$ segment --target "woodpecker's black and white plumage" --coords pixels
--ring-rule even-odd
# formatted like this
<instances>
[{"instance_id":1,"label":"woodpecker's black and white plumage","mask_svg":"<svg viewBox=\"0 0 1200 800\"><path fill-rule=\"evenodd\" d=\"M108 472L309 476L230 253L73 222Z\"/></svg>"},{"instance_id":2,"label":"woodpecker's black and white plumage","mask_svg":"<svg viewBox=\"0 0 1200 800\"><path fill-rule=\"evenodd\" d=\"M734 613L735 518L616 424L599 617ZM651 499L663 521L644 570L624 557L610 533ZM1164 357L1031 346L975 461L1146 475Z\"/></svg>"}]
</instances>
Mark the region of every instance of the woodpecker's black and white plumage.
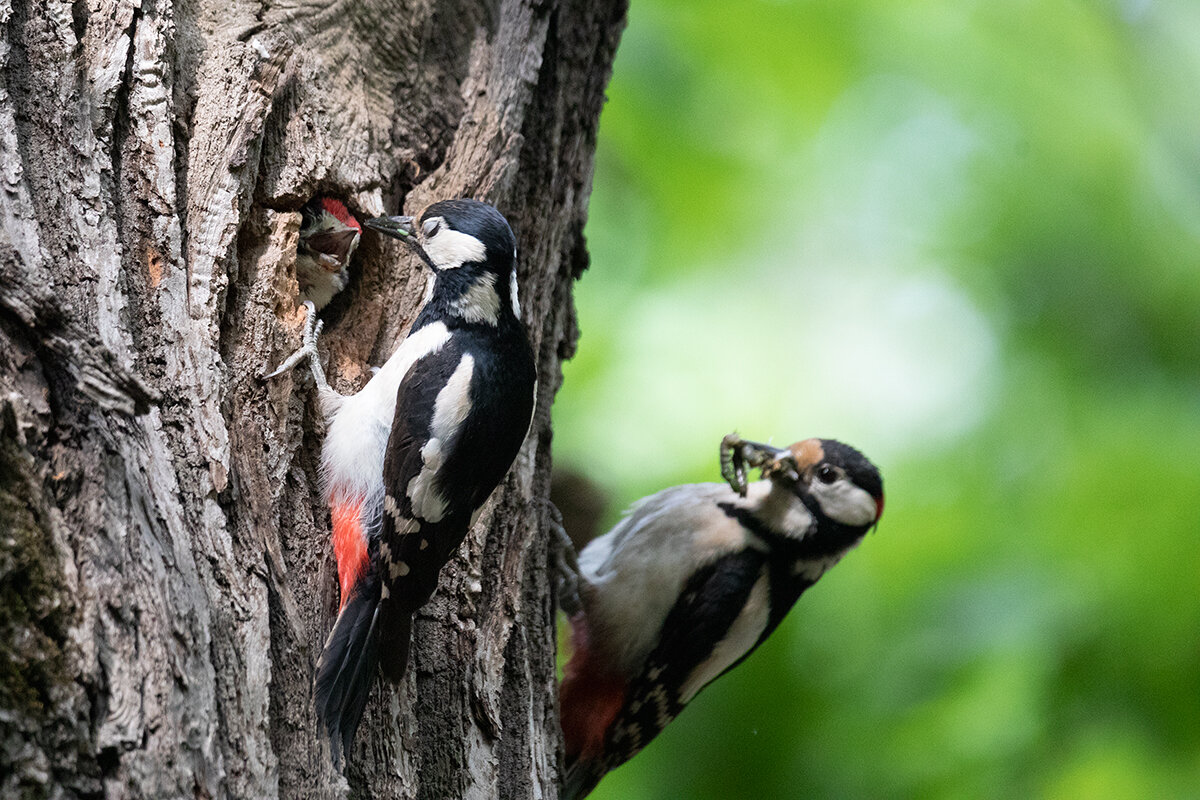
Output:
<instances>
[{"instance_id":1,"label":"woodpecker's black and white plumage","mask_svg":"<svg viewBox=\"0 0 1200 800\"><path fill-rule=\"evenodd\" d=\"M312 302L316 310L323 308L349 281L349 262L360 240L361 226L342 202L334 198L318 197L306 204L301 211L302 218L295 264L295 268L302 301Z\"/></svg>"},{"instance_id":2,"label":"woodpecker's black and white plumage","mask_svg":"<svg viewBox=\"0 0 1200 800\"><path fill-rule=\"evenodd\" d=\"M359 393L342 397L327 386L314 348L320 325L314 325L311 305L304 347L279 370L308 355L329 427L322 449L323 482L331 513L342 606L318 664L315 689L317 712L329 735L335 759L350 748L378 664L386 678L399 682L407 665L412 615L434 593L441 567L457 550L480 509L507 472L530 428L535 403L536 375L532 351L520 318L515 267L515 238L506 220L494 207L471 199L435 203L425 210L415 231L408 216L367 220L367 227L409 242L432 270L424 304L402 344Z\"/></svg>"},{"instance_id":3,"label":"woodpecker's black and white plumage","mask_svg":"<svg viewBox=\"0 0 1200 800\"><path fill-rule=\"evenodd\" d=\"M614 529L590 543L579 556L581 612L572 618L574 652L559 692L566 752L566 773L561 798L575 800L588 794L607 772L631 758L656 736L702 688L744 659L773 632L800 595L855 546L882 515L883 491L880 473L858 450L836 441L811 438L781 450L729 436L722 445L722 465L728 484L679 485L640 500ZM761 468L765 479L745 485L745 463Z\"/></svg>"}]
</instances>

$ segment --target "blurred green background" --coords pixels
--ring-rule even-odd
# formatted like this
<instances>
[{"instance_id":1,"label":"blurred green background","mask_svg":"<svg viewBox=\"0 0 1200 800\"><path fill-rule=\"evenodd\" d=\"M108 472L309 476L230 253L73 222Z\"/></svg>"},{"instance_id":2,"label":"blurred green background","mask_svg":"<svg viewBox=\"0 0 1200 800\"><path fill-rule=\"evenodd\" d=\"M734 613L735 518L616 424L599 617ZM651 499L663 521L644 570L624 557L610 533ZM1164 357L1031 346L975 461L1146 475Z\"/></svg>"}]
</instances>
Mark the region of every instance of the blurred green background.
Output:
<instances>
[{"instance_id":1,"label":"blurred green background","mask_svg":"<svg viewBox=\"0 0 1200 800\"><path fill-rule=\"evenodd\" d=\"M678 482L718 479L717 443L730 430L781 445L816 434L852 442L876 461L884 474L888 508L878 531L802 599L777 633L741 667L708 688L646 751L602 782L595 798L1200 798L1200 128L1200 4L1190 0L1103 2L717 2L713 0L634 0L602 121L588 236L594 262L576 290L583 336L554 409L556 460L584 472L609 492L608 523L633 499Z\"/></svg>"}]
</instances>

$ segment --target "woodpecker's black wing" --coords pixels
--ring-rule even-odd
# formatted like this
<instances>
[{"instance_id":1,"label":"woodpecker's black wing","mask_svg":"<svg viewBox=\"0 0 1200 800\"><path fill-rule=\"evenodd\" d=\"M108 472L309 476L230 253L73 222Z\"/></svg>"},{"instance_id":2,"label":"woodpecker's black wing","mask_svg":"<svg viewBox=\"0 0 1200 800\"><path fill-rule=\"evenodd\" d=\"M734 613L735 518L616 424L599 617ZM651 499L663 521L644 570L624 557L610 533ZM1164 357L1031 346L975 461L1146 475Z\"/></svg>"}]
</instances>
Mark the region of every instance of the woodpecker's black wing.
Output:
<instances>
[{"instance_id":1,"label":"woodpecker's black wing","mask_svg":"<svg viewBox=\"0 0 1200 800\"><path fill-rule=\"evenodd\" d=\"M482 325L458 327L444 348L417 361L399 386L395 415L384 461L384 517L379 537L377 566L383 582L379 619L380 664L386 677L399 681L406 666L412 613L426 602L435 589L441 567L453 555L470 527L473 516L506 474L528 431L534 404L535 371L529 345L519 328L509 333Z\"/></svg>"},{"instance_id":2,"label":"woodpecker's black wing","mask_svg":"<svg viewBox=\"0 0 1200 800\"><path fill-rule=\"evenodd\" d=\"M755 647L769 615L769 597L767 555L756 549L746 549L723 556L693 575L666 618L655 648L651 651L638 675L629 683L625 702L606 733L603 763L581 761L568 765L562 795L565 799L584 797L606 773L633 757L674 719L697 692Z\"/></svg>"}]
</instances>

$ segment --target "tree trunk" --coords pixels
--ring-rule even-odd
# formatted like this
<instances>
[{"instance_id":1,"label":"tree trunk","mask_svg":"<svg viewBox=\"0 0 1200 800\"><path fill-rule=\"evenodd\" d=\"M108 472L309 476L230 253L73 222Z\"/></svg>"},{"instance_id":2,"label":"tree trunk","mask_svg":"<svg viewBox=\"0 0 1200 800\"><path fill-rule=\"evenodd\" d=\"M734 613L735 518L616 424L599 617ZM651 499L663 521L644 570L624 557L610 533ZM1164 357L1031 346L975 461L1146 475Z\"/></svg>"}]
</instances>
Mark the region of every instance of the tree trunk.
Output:
<instances>
[{"instance_id":1,"label":"tree trunk","mask_svg":"<svg viewBox=\"0 0 1200 800\"><path fill-rule=\"evenodd\" d=\"M435 0L254 3L154 0L0 1L0 496L0 795L69 798L555 797L559 757L552 597L545 522L550 460L550 406L577 334L570 285L588 264L583 238L598 114L623 18L625 0ZM534 426L516 463L416 622L412 663L404 686L376 685L345 778L334 771L311 704L313 667L336 612L337 588L317 470L323 426L306 370L265 383L257 377L300 344L293 263L301 204L316 194L343 198L359 216L418 210L437 199L471 195L497 204L517 232L523 312L538 359L540 388ZM413 318L425 283L420 265L400 247L365 236L350 286L326 308L322 350L334 388L354 392L391 352Z\"/></svg>"}]
</instances>

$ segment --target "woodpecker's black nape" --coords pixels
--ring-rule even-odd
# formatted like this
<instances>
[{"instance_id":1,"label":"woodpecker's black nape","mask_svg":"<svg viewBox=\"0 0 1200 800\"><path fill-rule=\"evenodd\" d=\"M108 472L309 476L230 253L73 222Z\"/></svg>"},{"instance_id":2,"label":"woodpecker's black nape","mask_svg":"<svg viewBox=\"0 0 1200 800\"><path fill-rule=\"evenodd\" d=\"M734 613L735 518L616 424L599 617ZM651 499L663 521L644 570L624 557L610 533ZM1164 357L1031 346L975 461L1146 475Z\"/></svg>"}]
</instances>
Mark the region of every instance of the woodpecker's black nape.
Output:
<instances>
[{"instance_id":1,"label":"woodpecker's black nape","mask_svg":"<svg viewBox=\"0 0 1200 800\"><path fill-rule=\"evenodd\" d=\"M825 461L835 466L841 467L855 484L876 498L881 498L883 494L882 476L876 466L862 453L854 447L833 439L821 439L821 444L825 454Z\"/></svg>"}]
</instances>

